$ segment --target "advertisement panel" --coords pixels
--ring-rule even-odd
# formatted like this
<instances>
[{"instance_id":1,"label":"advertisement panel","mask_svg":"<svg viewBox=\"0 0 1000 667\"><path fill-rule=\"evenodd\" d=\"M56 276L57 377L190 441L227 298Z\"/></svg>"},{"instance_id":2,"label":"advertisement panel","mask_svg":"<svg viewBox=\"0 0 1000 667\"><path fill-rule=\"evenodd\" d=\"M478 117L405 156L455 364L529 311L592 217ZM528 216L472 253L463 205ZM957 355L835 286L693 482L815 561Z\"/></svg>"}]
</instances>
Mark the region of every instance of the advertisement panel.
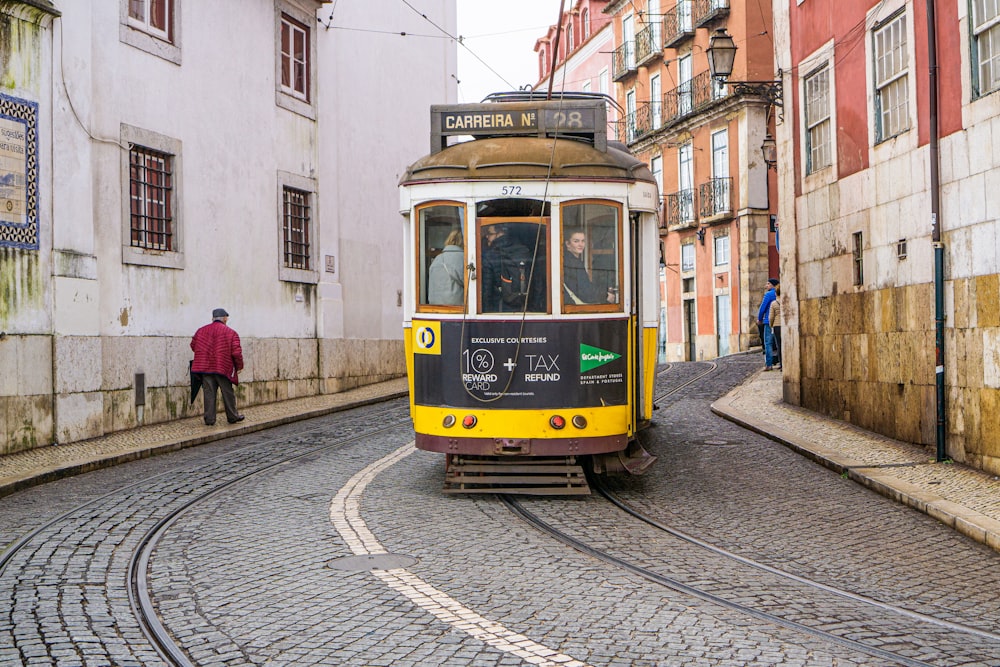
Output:
<instances>
[{"instance_id":1,"label":"advertisement panel","mask_svg":"<svg viewBox=\"0 0 1000 667\"><path fill-rule=\"evenodd\" d=\"M628 333L627 319L608 321L549 322L521 321L414 321L414 399L418 405L505 409L550 408L565 406L592 407L627 404L627 367Z\"/></svg>"}]
</instances>

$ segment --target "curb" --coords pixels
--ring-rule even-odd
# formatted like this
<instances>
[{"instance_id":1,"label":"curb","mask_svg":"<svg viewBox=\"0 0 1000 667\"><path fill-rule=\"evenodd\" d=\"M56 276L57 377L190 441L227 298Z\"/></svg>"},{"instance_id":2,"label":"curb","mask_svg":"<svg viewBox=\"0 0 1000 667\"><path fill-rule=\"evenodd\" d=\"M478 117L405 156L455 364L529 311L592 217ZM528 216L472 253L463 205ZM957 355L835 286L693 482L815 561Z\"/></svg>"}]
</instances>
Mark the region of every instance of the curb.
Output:
<instances>
[{"instance_id":1,"label":"curb","mask_svg":"<svg viewBox=\"0 0 1000 667\"><path fill-rule=\"evenodd\" d=\"M1000 522L979 512L975 511L888 474L884 470L850 458L842 454L784 430L765 423L733 406L734 401L732 393L712 403L711 409L713 413L789 448L797 453L846 477L884 496L924 513L966 536L1000 552Z\"/></svg>"},{"instance_id":2,"label":"curb","mask_svg":"<svg viewBox=\"0 0 1000 667\"><path fill-rule=\"evenodd\" d=\"M262 430L408 396L408 391L395 391L379 396L345 402L337 405L309 410L249 424L245 423L219 431L195 436L181 436L152 445L111 454L98 455L94 457L63 462L47 469L34 470L22 476L12 476L0 479L0 498L21 490L65 478L133 461L251 433ZM72 444L86 444L86 440Z\"/></svg>"}]
</instances>

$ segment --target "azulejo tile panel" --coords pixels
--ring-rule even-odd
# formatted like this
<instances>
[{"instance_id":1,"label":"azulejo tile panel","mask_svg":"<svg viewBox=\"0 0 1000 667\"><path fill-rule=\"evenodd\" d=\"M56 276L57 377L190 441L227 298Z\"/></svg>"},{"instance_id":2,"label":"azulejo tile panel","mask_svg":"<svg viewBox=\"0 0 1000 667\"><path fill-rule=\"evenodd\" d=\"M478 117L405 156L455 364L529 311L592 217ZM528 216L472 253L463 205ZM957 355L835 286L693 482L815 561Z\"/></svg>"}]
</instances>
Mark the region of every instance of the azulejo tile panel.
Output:
<instances>
[{"instance_id":1,"label":"azulejo tile panel","mask_svg":"<svg viewBox=\"0 0 1000 667\"><path fill-rule=\"evenodd\" d=\"M32 250L39 250L38 217L38 109L37 103L0 94L0 247L11 247Z\"/></svg>"}]
</instances>

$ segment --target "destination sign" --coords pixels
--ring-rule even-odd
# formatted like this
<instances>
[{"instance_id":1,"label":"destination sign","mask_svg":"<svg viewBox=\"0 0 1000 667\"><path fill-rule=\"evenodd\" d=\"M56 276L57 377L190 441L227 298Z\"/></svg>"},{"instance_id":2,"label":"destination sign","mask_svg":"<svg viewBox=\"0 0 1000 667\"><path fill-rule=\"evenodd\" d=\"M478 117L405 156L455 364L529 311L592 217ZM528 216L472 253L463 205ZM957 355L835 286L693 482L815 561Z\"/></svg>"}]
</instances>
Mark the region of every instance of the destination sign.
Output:
<instances>
[{"instance_id":1,"label":"destination sign","mask_svg":"<svg viewBox=\"0 0 1000 667\"><path fill-rule=\"evenodd\" d=\"M447 146L446 137L468 135L476 137L491 136L572 136L585 139L604 151L607 133L606 109L603 100L583 100L535 101L511 103L494 103L443 105L433 105L431 109L432 120L431 127L432 151L441 150Z\"/></svg>"}]
</instances>

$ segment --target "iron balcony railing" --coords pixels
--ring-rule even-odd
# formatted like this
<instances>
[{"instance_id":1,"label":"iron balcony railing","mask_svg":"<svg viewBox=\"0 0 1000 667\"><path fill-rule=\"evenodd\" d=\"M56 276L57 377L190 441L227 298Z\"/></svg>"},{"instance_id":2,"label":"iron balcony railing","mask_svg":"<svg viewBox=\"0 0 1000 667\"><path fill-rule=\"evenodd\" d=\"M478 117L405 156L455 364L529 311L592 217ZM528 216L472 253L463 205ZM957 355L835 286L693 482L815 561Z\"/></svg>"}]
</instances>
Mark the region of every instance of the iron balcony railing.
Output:
<instances>
[{"instance_id":1,"label":"iron balcony railing","mask_svg":"<svg viewBox=\"0 0 1000 667\"><path fill-rule=\"evenodd\" d=\"M721 85L711 77L710 73L706 71L699 74L688 81L683 82L676 88L665 93L663 111L664 122L675 121L697 112L716 101L726 96L727 90L726 85Z\"/></svg>"},{"instance_id":2,"label":"iron balcony railing","mask_svg":"<svg viewBox=\"0 0 1000 667\"><path fill-rule=\"evenodd\" d=\"M678 229L695 225L694 204L695 193L694 189L685 189L674 193L666 195L664 199L665 209L665 222L668 229Z\"/></svg>"},{"instance_id":3,"label":"iron balcony railing","mask_svg":"<svg viewBox=\"0 0 1000 667\"><path fill-rule=\"evenodd\" d=\"M613 77L615 81L619 80L630 74L634 74L637 70L635 55L635 41L626 41L614 50L613 55Z\"/></svg>"},{"instance_id":4,"label":"iron balcony railing","mask_svg":"<svg viewBox=\"0 0 1000 667\"><path fill-rule=\"evenodd\" d=\"M632 143L650 134L659 128L661 124L660 107L659 101L639 104L634 112L626 114L623 121L617 125L616 134L616 139L627 144Z\"/></svg>"},{"instance_id":5,"label":"iron balcony railing","mask_svg":"<svg viewBox=\"0 0 1000 667\"><path fill-rule=\"evenodd\" d=\"M732 177L712 178L699 186L699 215L702 220L715 218L732 214L733 210L732 199Z\"/></svg>"},{"instance_id":6,"label":"iron balcony railing","mask_svg":"<svg viewBox=\"0 0 1000 667\"><path fill-rule=\"evenodd\" d=\"M703 27L715 20L725 17L729 14L730 6L729 0L693 0L693 19L694 27L698 28Z\"/></svg>"},{"instance_id":7,"label":"iron balcony railing","mask_svg":"<svg viewBox=\"0 0 1000 667\"><path fill-rule=\"evenodd\" d=\"M692 20L691 0L678 0L677 4L673 9L669 10L664 14L663 22L664 48L673 48L694 35Z\"/></svg>"},{"instance_id":8,"label":"iron balcony railing","mask_svg":"<svg viewBox=\"0 0 1000 667\"><path fill-rule=\"evenodd\" d=\"M657 44L655 25L650 25L640 31L636 36L635 43L636 59L637 65L641 65L651 60L655 57L661 54L662 46Z\"/></svg>"}]
</instances>

